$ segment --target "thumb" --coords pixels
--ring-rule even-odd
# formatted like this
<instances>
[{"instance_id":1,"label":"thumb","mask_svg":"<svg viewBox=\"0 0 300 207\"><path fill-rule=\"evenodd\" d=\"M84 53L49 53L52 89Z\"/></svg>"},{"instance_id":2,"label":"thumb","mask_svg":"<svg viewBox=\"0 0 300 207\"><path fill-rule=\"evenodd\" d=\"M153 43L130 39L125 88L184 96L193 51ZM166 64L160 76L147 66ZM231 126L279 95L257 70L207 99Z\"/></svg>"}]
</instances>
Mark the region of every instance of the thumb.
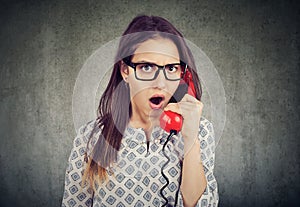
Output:
<instances>
[{"instance_id":1,"label":"thumb","mask_svg":"<svg viewBox=\"0 0 300 207\"><path fill-rule=\"evenodd\" d=\"M171 111L176 113L181 114L181 111L178 103L169 103L164 109L164 111Z\"/></svg>"}]
</instances>

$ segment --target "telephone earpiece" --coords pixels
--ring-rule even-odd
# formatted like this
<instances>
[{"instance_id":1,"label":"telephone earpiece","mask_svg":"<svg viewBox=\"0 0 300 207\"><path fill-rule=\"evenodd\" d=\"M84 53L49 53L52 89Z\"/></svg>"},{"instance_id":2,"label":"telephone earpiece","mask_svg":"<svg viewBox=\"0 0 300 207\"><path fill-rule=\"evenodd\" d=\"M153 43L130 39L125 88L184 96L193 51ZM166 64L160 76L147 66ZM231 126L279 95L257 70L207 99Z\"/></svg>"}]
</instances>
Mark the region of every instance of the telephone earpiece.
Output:
<instances>
[{"instance_id":1,"label":"telephone earpiece","mask_svg":"<svg viewBox=\"0 0 300 207\"><path fill-rule=\"evenodd\" d=\"M188 89L187 93L192 96L195 97L196 97L195 87L194 84L191 72L187 69L183 80L180 81L184 81L186 85L187 84L188 85Z\"/></svg>"},{"instance_id":2,"label":"telephone earpiece","mask_svg":"<svg viewBox=\"0 0 300 207\"><path fill-rule=\"evenodd\" d=\"M166 131L170 133L172 131L170 130L176 131L176 133L180 131L182 127L183 119L181 115L177 113L170 111L163 111L160 117L160 126ZM187 93L195 97L195 93L196 94L192 76L191 72L187 69L183 78L180 82L178 89L173 96L176 98L170 101L171 102L177 102L182 99L183 96Z\"/></svg>"}]
</instances>

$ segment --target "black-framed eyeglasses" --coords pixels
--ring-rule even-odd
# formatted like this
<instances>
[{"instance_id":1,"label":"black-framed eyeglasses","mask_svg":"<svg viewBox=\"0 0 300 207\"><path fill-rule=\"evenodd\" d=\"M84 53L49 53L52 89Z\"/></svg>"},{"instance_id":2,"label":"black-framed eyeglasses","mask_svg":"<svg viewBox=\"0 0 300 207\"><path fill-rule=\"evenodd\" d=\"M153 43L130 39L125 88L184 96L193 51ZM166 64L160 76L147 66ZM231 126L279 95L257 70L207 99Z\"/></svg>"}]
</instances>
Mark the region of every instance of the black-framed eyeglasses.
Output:
<instances>
[{"instance_id":1,"label":"black-framed eyeglasses","mask_svg":"<svg viewBox=\"0 0 300 207\"><path fill-rule=\"evenodd\" d=\"M147 62L135 63L131 62L129 58L124 58L123 60L125 64L133 68L135 72L135 76L137 80L147 81L151 81L156 79L159 74L159 70L163 70L164 75L167 80L174 81L180 80L183 76L186 70L187 66L184 62L180 61L180 63L175 63L169 64L162 66L152 63Z\"/></svg>"}]
</instances>

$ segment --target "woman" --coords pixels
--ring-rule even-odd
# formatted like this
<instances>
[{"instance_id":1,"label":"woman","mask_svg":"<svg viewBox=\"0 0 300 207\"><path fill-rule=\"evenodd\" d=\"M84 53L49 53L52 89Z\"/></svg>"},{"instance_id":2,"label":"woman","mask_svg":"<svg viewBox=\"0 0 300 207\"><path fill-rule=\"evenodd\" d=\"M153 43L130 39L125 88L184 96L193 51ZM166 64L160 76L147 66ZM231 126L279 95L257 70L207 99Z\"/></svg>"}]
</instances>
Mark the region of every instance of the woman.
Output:
<instances>
[{"instance_id":1,"label":"woman","mask_svg":"<svg viewBox=\"0 0 300 207\"><path fill-rule=\"evenodd\" d=\"M109 83L100 100L97 119L92 121L81 127L74 141L74 146L69 159L69 164L66 172L65 189L62 206L218 206L218 200L217 184L213 174L214 160L214 137L212 124L202 116L201 89L192 54L179 31L164 18L152 16L138 16L132 20L121 38L112 73ZM169 133L160 127L160 116L163 112L171 111L181 115L183 119L182 129L176 131L172 137L168 137ZM180 93L186 84L191 87L179 97ZM187 76L192 80L187 82Z\"/></svg>"}]
</instances>

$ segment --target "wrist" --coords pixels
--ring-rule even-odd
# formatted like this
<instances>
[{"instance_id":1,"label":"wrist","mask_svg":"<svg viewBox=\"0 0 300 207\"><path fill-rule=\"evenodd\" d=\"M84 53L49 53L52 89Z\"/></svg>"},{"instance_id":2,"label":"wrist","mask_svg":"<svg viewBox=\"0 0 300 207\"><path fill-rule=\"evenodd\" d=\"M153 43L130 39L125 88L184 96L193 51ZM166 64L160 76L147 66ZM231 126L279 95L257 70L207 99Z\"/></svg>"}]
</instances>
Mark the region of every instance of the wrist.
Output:
<instances>
[{"instance_id":1,"label":"wrist","mask_svg":"<svg viewBox=\"0 0 300 207\"><path fill-rule=\"evenodd\" d=\"M198 138L193 138L195 139L184 140L184 155L186 156L188 153L193 152L201 154L200 153L200 142Z\"/></svg>"}]
</instances>

